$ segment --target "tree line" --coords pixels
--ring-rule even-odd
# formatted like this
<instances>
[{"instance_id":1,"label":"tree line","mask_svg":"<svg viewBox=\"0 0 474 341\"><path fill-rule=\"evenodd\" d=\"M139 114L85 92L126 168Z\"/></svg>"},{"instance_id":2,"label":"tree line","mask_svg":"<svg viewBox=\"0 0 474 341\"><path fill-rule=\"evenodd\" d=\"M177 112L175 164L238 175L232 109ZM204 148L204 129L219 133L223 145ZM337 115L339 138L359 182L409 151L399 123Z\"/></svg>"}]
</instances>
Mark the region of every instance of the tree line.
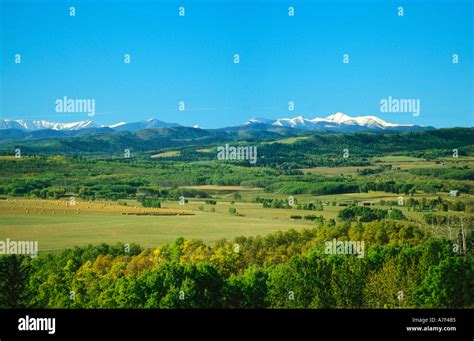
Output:
<instances>
[{"instance_id":1,"label":"tree line","mask_svg":"<svg viewBox=\"0 0 474 341\"><path fill-rule=\"evenodd\" d=\"M229 241L221 240L211 246L200 241L178 238L172 243L149 249L143 249L136 245L105 245L78 247L57 253L42 254L35 258L13 255L0 257L0 307L70 308L378 308L412 307L427 308L449 308L474 307L474 259L472 254L473 236L468 235L465 249L456 249L452 246L461 243L457 240L435 239L418 227L405 223L389 221L367 222L325 223L308 230L279 232L262 237L239 237ZM365 256L361 259L353 255L329 254L325 251L325 241L340 240L357 240L366 242Z\"/></svg>"}]
</instances>

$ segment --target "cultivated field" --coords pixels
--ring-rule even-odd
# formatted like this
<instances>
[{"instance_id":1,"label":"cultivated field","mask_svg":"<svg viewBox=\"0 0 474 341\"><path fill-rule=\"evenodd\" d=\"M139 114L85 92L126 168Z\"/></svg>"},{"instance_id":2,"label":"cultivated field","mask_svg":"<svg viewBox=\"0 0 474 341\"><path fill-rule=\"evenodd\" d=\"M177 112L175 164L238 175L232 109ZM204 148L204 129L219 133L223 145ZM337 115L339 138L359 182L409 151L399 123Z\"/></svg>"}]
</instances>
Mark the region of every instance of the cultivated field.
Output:
<instances>
[{"instance_id":1,"label":"cultivated field","mask_svg":"<svg viewBox=\"0 0 474 341\"><path fill-rule=\"evenodd\" d=\"M264 192L260 189L244 190L237 186L196 186L212 193L221 193L214 196L218 201L216 205L206 204L204 199L190 199L184 206L174 201L162 201L162 208L142 208L136 200L119 200L127 206L111 201L77 201L73 205L67 200L12 199L0 200L0 217L2 224L0 231L0 240L38 240L41 251L46 252L87 244L112 243L118 242L139 244L145 247L152 247L173 241L179 236L189 239L199 239L209 243L225 238L229 239L239 236L265 235L280 230L310 228L314 226L313 222L303 219L299 220L291 219L291 215L321 215L326 219L336 219L339 211L345 207L338 204L356 202L360 204L364 202L373 204L374 208L390 208L379 204L381 200L388 201L396 201L399 195L382 192L356 193L318 196L306 195L295 196L299 203L321 201L325 203L323 211L263 208L262 204L253 202L256 197L287 199L287 195ZM422 222L423 213L411 211L404 207L398 207L410 220ZM239 191L241 201L232 203L232 193ZM435 195L417 194L416 198L435 198ZM472 213L450 212L450 214L474 216ZM234 207L237 211L237 216L229 213L229 207ZM448 198L447 193L441 193L441 197ZM144 214L158 214L160 215L141 216ZM464 195L464 199L474 199Z\"/></svg>"},{"instance_id":2,"label":"cultivated field","mask_svg":"<svg viewBox=\"0 0 474 341\"><path fill-rule=\"evenodd\" d=\"M79 200L75 206L68 206L65 201L15 199L15 200L0 200L0 217L2 224L0 231L0 240L37 240L41 251L50 251L63 249L78 245L121 242L126 243L136 243L146 247L153 247L173 241L179 236L189 239L200 239L206 242L211 242L224 238L231 238L238 236L265 235L279 230L298 229L314 226L310 221L290 221L288 210L275 210L258 208L258 204L236 204L237 211L245 216L236 216L228 213L229 203L219 203L215 206L216 212L210 212L210 205L193 201L188 204L185 211L178 203L165 202L163 209L150 209L99 203L81 203ZM145 216L121 215L125 212L132 212L191 213L195 215ZM205 206L205 212L197 210L200 205Z\"/></svg>"}]
</instances>

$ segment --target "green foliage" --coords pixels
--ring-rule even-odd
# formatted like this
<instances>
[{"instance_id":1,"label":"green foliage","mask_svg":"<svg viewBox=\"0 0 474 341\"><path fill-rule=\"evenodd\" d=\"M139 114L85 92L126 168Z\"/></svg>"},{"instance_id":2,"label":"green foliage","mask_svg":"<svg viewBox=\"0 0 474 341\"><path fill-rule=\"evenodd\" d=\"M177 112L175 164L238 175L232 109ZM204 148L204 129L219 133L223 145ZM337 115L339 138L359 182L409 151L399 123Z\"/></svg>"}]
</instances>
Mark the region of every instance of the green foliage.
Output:
<instances>
[{"instance_id":1,"label":"green foliage","mask_svg":"<svg viewBox=\"0 0 474 341\"><path fill-rule=\"evenodd\" d=\"M25 288L27 281L29 268L28 263L28 259L24 257L15 255L8 255L6 256L0 256L0 307L5 308L19 308L24 307Z\"/></svg>"},{"instance_id":2,"label":"green foliage","mask_svg":"<svg viewBox=\"0 0 474 341\"><path fill-rule=\"evenodd\" d=\"M434 177L440 179L444 179L467 180L474 180L474 170L458 167L460 168L455 167L451 168L422 168L414 169L410 170L411 173L416 175L423 176L427 176Z\"/></svg>"},{"instance_id":3,"label":"green foliage","mask_svg":"<svg viewBox=\"0 0 474 341\"><path fill-rule=\"evenodd\" d=\"M143 207L160 208L161 206L161 202L159 198L142 197L140 201Z\"/></svg>"},{"instance_id":4,"label":"green foliage","mask_svg":"<svg viewBox=\"0 0 474 341\"><path fill-rule=\"evenodd\" d=\"M232 196L235 201L238 201L242 199L241 196L242 195L238 192L234 192Z\"/></svg>"},{"instance_id":5,"label":"green foliage","mask_svg":"<svg viewBox=\"0 0 474 341\"><path fill-rule=\"evenodd\" d=\"M33 259L11 256L0 256L0 307L71 308L350 308L378 307L382 308L411 307L449 308L474 306L473 274L474 268L470 239L465 253L454 253L451 241L430 238L415 226L391 221L374 221L367 223L324 224L311 230L279 232L263 237L239 237L231 241L220 240L212 247L200 242L179 238L174 242L155 249L143 250L132 244L128 253L122 244L114 246L102 245L66 250L60 253L41 255ZM360 258L353 255L327 255L323 244L333 238L340 240L361 240L366 243L365 257Z\"/></svg>"},{"instance_id":6,"label":"green foliage","mask_svg":"<svg viewBox=\"0 0 474 341\"><path fill-rule=\"evenodd\" d=\"M334 194L347 193L358 192L359 188L359 185L355 183L348 183L331 181L327 181L319 183L314 183L293 181L291 182L283 182L275 183L271 185L266 187L265 190L269 192L274 192L288 194L292 195L301 194L310 194L317 195Z\"/></svg>"},{"instance_id":7,"label":"green foliage","mask_svg":"<svg viewBox=\"0 0 474 341\"><path fill-rule=\"evenodd\" d=\"M466 287L466 269L462 257L455 257L449 256L445 259L441 260L437 266L430 268L426 276L419 287L414 291L414 300L418 307L441 307L454 308L463 306ZM472 284L472 278L469 283Z\"/></svg>"},{"instance_id":8,"label":"green foliage","mask_svg":"<svg viewBox=\"0 0 474 341\"><path fill-rule=\"evenodd\" d=\"M373 209L368 207L362 206L353 206L344 209L338 212L338 218L345 220L354 220L357 218L362 222L369 222L375 220L379 220L387 218L387 210L379 209Z\"/></svg>"},{"instance_id":9,"label":"green foliage","mask_svg":"<svg viewBox=\"0 0 474 341\"><path fill-rule=\"evenodd\" d=\"M406 220L406 218L402 211L401 211L398 209L391 209L388 215L388 219L395 220Z\"/></svg>"}]
</instances>

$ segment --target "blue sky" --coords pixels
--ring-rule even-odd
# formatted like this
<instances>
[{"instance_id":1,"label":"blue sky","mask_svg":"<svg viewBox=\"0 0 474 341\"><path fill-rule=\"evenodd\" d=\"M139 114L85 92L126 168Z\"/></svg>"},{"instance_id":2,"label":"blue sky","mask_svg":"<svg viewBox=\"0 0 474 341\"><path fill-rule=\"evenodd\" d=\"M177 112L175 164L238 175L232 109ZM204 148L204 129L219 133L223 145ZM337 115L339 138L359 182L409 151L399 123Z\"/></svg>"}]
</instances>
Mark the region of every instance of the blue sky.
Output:
<instances>
[{"instance_id":1,"label":"blue sky","mask_svg":"<svg viewBox=\"0 0 474 341\"><path fill-rule=\"evenodd\" d=\"M66 122L89 119L86 113L55 113L55 100L63 97L95 100L97 113L93 120L103 124L137 121L153 117L169 122L212 128L239 124L254 116L269 118L303 116L311 118L342 112L352 116L375 115L387 121L445 127L474 125L473 77L473 15L472 0L445 0L280 1L105 1L1 0L0 118L19 119L41 119ZM380 113L380 101L389 96L401 99L420 99L421 112L418 118L409 113ZM69 6L76 6L76 17L69 16ZM295 17L288 16L288 6L295 7ZM179 101L185 101L186 111L178 111ZM295 101L295 111L288 111L288 101ZM405 10L403 18L396 15L399 5ZM131 54L131 64L124 64L125 53ZM452 64L453 53L459 54L459 64ZM179 6L185 7L185 18L178 15ZM15 64L14 56L21 53L21 64ZM240 55L240 64L234 64L233 55ZM349 64L342 63L345 52L349 55Z\"/></svg>"}]
</instances>

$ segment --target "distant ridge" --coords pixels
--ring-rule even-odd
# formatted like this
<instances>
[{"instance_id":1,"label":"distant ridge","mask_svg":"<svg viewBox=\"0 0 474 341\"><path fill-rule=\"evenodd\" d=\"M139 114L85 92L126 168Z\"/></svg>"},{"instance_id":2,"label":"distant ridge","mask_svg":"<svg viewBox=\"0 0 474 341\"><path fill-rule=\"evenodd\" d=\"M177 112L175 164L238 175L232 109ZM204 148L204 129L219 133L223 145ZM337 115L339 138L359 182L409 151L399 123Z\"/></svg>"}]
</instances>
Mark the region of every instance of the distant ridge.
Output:
<instances>
[{"instance_id":1,"label":"distant ridge","mask_svg":"<svg viewBox=\"0 0 474 341\"><path fill-rule=\"evenodd\" d=\"M258 118L252 118L240 126L234 127L219 128L222 130L238 130L248 128L259 130L265 130L279 128L289 128L301 130L311 130L334 131L348 132L367 131L414 131L435 129L436 128L409 124L398 124L387 122L375 116L362 116L352 117L340 112L323 118L318 117L311 119L300 116L292 118L280 118L276 119ZM106 126L97 124L91 120L87 120L75 122L52 122L41 120L0 120L0 130L13 129L17 129L26 132L42 130L67 131L78 131L86 129L91 131L98 130L105 128L115 131L123 131L134 132L145 129L153 129L167 127L184 127L176 123L169 123L153 118L145 120L131 123L121 122ZM192 128L199 128L199 125Z\"/></svg>"},{"instance_id":2,"label":"distant ridge","mask_svg":"<svg viewBox=\"0 0 474 341\"><path fill-rule=\"evenodd\" d=\"M120 122L109 126L99 125L90 120L79 121L67 123L59 122L51 122L43 120L0 120L0 129L18 129L24 131L29 131L46 130L46 129L58 131L73 131L94 128L109 128L118 131L130 131L132 132L144 129L149 129L165 127L175 127L180 125L173 123L168 123L152 118L147 120L132 123Z\"/></svg>"},{"instance_id":3,"label":"distant ridge","mask_svg":"<svg viewBox=\"0 0 474 341\"><path fill-rule=\"evenodd\" d=\"M340 112L323 118L318 117L311 119L309 119L302 116L298 116L293 118L281 118L274 120L263 119L257 118L253 118L243 124L249 126L259 124L265 124L275 126L309 130L323 130L336 131L338 130L348 132L352 131L371 130L399 130L401 131L414 130L435 129L432 127L427 127L410 124L396 124L385 121L375 116L362 116L352 117Z\"/></svg>"},{"instance_id":4,"label":"distant ridge","mask_svg":"<svg viewBox=\"0 0 474 341\"><path fill-rule=\"evenodd\" d=\"M90 120L81 121L77 122L66 123L56 122L50 122L43 120L7 120L0 120L0 129L17 129L25 131L30 131L47 129L58 130L77 130L87 128L91 128L100 127Z\"/></svg>"}]
</instances>

